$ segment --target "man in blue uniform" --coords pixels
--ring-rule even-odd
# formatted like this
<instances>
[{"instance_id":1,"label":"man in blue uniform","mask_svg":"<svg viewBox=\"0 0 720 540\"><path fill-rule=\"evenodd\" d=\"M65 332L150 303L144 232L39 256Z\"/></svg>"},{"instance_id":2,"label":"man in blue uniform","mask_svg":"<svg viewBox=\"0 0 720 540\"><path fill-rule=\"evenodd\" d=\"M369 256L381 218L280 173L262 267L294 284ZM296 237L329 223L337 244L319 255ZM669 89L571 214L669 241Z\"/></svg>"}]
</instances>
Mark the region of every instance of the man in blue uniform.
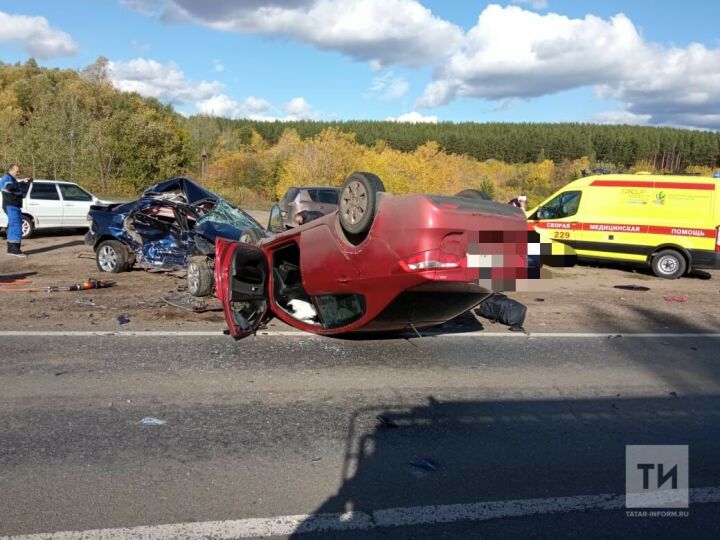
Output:
<instances>
[{"instance_id":1,"label":"man in blue uniform","mask_svg":"<svg viewBox=\"0 0 720 540\"><path fill-rule=\"evenodd\" d=\"M27 192L21 184L24 183L32 182L32 178L18 181L17 177L21 170L18 165L13 164L8 168L7 172L0 180L0 190L2 193L2 206L8 218L7 235L7 253L12 256L23 257L28 256L21 251L22 228L22 213L21 211L23 199Z\"/></svg>"}]
</instances>

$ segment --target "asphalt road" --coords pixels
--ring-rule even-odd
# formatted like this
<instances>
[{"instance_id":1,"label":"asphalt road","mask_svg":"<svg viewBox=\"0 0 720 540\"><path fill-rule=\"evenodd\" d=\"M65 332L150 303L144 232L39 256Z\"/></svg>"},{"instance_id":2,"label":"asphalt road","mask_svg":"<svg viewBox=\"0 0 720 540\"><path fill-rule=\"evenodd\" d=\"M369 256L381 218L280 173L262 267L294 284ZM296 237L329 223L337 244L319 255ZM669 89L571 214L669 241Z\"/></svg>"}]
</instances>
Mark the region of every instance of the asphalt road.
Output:
<instances>
[{"instance_id":1,"label":"asphalt road","mask_svg":"<svg viewBox=\"0 0 720 540\"><path fill-rule=\"evenodd\" d=\"M298 336L260 336L235 343L229 337L95 336L3 336L0 340L0 536L105 529L104 538L284 536L335 538L619 537L718 538L720 532L720 439L720 339L707 337L426 337L419 339L347 340ZM629 517L624 509L626 444L689 444L691 501L688 517ZM165 425L141 425L144 417L161 419Z\"/></svg>"}]
</instances>

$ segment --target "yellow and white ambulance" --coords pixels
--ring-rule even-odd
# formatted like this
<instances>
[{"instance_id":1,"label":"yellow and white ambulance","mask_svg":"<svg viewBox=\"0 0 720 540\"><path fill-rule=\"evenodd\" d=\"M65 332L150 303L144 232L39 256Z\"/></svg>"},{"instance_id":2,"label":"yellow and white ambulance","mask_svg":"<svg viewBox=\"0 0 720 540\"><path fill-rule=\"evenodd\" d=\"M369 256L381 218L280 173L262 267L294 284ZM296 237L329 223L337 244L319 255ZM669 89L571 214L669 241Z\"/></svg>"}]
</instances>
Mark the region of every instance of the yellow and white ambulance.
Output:
<instances>
[{"instance_id":1,"label":"yellow and white ambulance","mask_svg":"<svg viewBox=\"0 0 720 540\"><path fill-rule=\"evenodd\" d=\"M720 268L720 179L694 176L669 176L641 173L633 175L613 175L589 176L569 183L535 208L527 212L529 227L539 233L542 240L549 239L572 247L580 259L610 260L650 264L655 275L668 279L678 278L692 269L705 268Z\"/></svg>"}]
</instances>

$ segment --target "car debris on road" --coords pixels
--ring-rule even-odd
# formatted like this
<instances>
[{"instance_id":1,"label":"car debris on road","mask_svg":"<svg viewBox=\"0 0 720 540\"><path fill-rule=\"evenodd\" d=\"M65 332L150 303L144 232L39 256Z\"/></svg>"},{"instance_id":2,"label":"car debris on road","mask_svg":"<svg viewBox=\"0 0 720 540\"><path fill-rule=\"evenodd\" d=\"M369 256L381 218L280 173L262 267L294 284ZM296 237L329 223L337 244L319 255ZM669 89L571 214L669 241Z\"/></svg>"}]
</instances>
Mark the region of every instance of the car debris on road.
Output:
<instances>
[{"instance_id":1,"label":"car debris on road","mask_svg":"<svg viewBox=\"0 0 720 540\"><path fill-rule=\"evenodd\" d=\"M0 283L0 292L6 293L15 292L43 292L47 293L62 292L85 291L90 290L107 288L115 286L117 281L109 279L101 279L89 278L85 281L67 286L52 285L43 287L17 287L12 283ZM20 284L28 284L32 282L28 280L17 283Z\"/></svg>"},{"instance_id":2,"label":"car debris on road","mask_svg":"<svg viewBox=\"0 0 720 540\"><path fill-rule=\"evenodd\" d=\"M139 425L150 426L159 426L166 425L167 421L154 417L143 417L138 423Z\"/></svg>"},{"instance_id":3,"label":"car debris on road","mask_svg":"<svg viewBox=\"0 0 720 540\"><path fill-rule=\"evenodd\" d=\"M614 285L614 288L618 289L636 291L649 291L650 289L649 287L638 285L630 284L632 285Z\"/></svg>"},{"instance_id":4,"label":"car debris on road","mask_svg":"<svg viewBox=\"0 0 720 540\"><path fill-rule=\"evenodd\" d=\"M523 326L527 311L526 306L516 300L512 299L501 293L496 293L481 304L475 311L475 313L493 322L497 322L509 326L511 330L521 331Z\"/></svg>"}]
</instances>

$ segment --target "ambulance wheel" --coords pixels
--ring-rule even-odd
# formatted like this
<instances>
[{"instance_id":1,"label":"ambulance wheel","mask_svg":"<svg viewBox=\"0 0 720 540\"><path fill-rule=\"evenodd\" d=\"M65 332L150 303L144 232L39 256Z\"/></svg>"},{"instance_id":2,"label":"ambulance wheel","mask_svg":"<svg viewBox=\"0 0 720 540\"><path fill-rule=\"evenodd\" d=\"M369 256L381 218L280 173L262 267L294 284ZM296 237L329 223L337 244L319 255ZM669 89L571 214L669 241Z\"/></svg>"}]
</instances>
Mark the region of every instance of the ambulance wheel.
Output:
<instances>
[{"instance_id":1,"label":"ambulance wheel","mask_svg":"<svg viewBox=\"0 0 720 540\"><path fill-rule=\"evenodd\" d=\"M660 278L669 279L676 279L682 276L687 271L687 263L682 254L674 250L669 249L658 252L654 255L651 262L653 273Z\"/></svg>"},{"instance_id":2,"label":"ambulance wheel","mask_svg":"<svg viewBox=\"0 0 720 540\"><path fill-rule=\"evenodd\" d=\"M22 239L27 239L31 237L33 233L35 228L33 219L27 215L22 215L21 235Z\"/></svg>"}]
</instances>

